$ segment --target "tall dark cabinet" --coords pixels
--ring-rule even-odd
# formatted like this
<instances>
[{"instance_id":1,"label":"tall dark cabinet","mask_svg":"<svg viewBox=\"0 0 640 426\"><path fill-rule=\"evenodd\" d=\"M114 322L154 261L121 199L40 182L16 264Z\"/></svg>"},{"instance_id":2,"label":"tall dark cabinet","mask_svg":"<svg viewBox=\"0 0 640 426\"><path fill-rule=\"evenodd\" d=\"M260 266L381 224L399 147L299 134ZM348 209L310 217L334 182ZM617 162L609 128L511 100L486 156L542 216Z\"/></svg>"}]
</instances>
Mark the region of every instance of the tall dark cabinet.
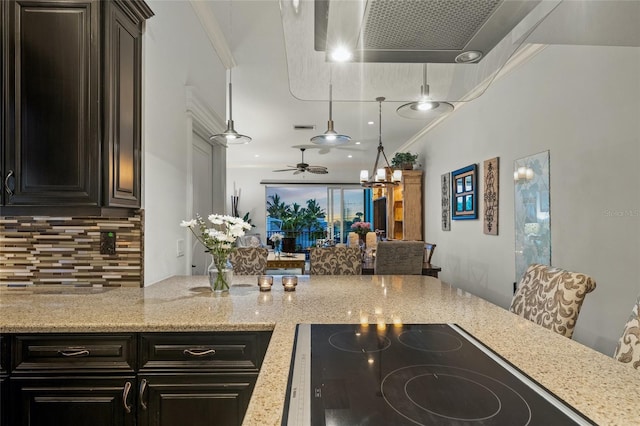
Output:
<instances>
[{"instance_id":1,"label":"tall dark cabinet","mask_svg":"<svg viewBox=\"0 0 640 426\"><path fill-rule=\"evenodd\" d=\"M84 208L87 214L100 214L100 208L121 207L140 208L140 181L141 39L143 22L153 14L144 2L117 0L10 0L2 3L2 86L3 94L2 117L2 159L3 213L30 213L28 207L38 207L34 212L45 213L41 208L62 207Z\"/></svg>"}]
</instances>

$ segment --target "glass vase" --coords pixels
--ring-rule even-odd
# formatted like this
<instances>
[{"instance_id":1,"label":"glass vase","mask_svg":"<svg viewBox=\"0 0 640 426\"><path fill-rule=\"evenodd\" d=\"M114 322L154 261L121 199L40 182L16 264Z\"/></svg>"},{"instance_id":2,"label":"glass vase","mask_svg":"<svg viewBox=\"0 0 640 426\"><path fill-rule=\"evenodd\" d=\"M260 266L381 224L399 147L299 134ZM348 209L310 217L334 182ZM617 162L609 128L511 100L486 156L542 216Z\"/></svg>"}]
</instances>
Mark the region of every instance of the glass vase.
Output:
<instances>
[{"instance_id":1,"label":"glass vase","mask_svg":"<svg viewBox=\"0 0 640 426\"><path fill-rule=\"evenodd\" d=\"M233 268L227 256L217 257L212 254L212 261L208 269L208 273L209 281L212 291L219 294L229 292L229 287L232 282L233 276Z\"/></svg>"},{"instance_id":2,"label":"glass vase","mask_svg":"<svg viewBox=\"0 0 640 426\"><path fill-rule=\"evenodd\" d=\"M278 259L280 258L282 249L281 248L281 240L280 242L279 240L274 242L274 255L276 259Z\"/></svg>"}]
</instances>

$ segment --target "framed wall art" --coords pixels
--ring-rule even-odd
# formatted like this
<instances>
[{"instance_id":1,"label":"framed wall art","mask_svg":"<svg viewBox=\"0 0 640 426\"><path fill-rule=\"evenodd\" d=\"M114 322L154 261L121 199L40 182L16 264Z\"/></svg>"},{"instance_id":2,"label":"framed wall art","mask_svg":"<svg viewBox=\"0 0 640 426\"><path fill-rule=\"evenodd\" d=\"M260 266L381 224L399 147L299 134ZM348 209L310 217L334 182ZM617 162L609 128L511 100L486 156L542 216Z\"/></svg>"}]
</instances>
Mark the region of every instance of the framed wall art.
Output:
<instances>
[{"instance_id":1,"label":"framed wall art","mask_svg":"<svg viewBox=\"0 0 640 426\"><path fill-rule=\"evenodd\" d=\"M483 181L484 189L483 193L484 207L483 215L484 223L484 233L490 235L498 235L499 200L499 156L491 159L484 161L483 175L484 177Z\"/></svg>"},{"instance_id":2,"label":"framed wall art","mask_svg":"<svg viewBox=\"0 0 640 426\"><path fill-rule=\"evenodd\" d=\"M456 170L451 173L451 216L452 220L458 220L477 219L478 215L477 194L477 165L473 164L466 167Z\"/></svg>"}]
</instances>

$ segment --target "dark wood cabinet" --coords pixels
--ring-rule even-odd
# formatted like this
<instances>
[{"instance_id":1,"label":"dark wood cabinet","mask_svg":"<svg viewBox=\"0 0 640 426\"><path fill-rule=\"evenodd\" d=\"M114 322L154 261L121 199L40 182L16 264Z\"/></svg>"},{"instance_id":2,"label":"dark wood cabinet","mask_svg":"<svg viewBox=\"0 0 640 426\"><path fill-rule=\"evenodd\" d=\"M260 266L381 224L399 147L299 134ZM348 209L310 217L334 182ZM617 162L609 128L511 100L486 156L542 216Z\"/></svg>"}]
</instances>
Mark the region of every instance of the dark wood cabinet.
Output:
<instances>
[{"instance_id":1,"label":"dark wood cabinet","mask_svg":"<svg viewBox=\"0 0 640 426\"><path fill-rule=\"evenodd\" d=\"M5 57L6 86L6 123L4 179L7 205L47 205L64 204L97 206L99 202L98 177L99 141L98 137L99 39L99 4L89 0L49 1L18 0L6 2L7 12L6 16L7 38Z\"/></svg>"},{"instance_id":2,"label":"dark wood cabinet","mask_svg":"<svg viewBox=\"0 0 640 426\"><path fill-rule=\"evenodd\" d=\"M269 331L249 332L139 333L68 333L5 335L0 337L0 359L5 370L0 370L0 425L60 426L181 425L241 425L264 358L271 335Z\"/></svg>"},{"instance_id":3,"label":"dark wood cabinet","mask_svg":"<svg viewBox=\"0 0 640 426\"><path fill-rule=\"evenodd\" d=\"M11 424L17 426L131 426L135 425L136 382L134 376L120 377L22 377L10 379L11 403Z\"/></svg>"},{"instance_id":4,"label":"dark wood cabinet","mask_svg":"<svg viewBox=\"0 0 640 426\"><path fill-rule=\"evenodd\" d=\"M40 214L61 212L43 207L73 207L76 213L96 214L104 207L140 208L141 166L141 46L143 21L154 14L142 0L10 0L2 3L2 88L3 92L2 119L2 144L4 149L2 167L4 213L28 214L30 210Z\"/></svg>"},{"instance_id":5,"label":"dark wood cabinet","mask_svg":"<svg viewBox=\"0 0 640 426\"><path fill-rule=\"evenodd\" d=\"M257 373L235 374L231 375L207 373L180 373L168 374L139 374L140 389L139 426L154 426L187 424L191 426L240 426L249 403L249 400L257 378Z\"/></svg>"}]
</instances>

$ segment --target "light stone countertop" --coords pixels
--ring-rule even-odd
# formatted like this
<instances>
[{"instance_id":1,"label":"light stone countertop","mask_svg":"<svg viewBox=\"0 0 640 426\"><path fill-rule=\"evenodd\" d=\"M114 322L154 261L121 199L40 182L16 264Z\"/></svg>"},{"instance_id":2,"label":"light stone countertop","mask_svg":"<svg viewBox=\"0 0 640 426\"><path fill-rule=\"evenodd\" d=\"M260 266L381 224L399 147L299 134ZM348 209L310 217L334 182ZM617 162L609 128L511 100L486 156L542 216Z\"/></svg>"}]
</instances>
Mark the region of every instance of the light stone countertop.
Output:
<instances>
[{"instance_id":1,"label":"light stone countertop","mask_svg":"<svg viewBox=\"0 0 640 426\"><path fill-rule=\"evenodd\" d=\"M260 293L256 284L256 277L235 277L229 295L217 296L210 291L206 277L174 277L145 288L71 288L58 286L30 288L0 288L0 333L36 332L211 331L274 330L243 425L279 425L281 421L296 323L394 323L457 323L492 349L597 423L603 425L640 425L640 411L636 408L640 397L640 372L578 343L542 328L484 300L425 276L324 276L300 276L296 292L285 293L277 275L272 292Z\"/></svg>"}]
</instances>

